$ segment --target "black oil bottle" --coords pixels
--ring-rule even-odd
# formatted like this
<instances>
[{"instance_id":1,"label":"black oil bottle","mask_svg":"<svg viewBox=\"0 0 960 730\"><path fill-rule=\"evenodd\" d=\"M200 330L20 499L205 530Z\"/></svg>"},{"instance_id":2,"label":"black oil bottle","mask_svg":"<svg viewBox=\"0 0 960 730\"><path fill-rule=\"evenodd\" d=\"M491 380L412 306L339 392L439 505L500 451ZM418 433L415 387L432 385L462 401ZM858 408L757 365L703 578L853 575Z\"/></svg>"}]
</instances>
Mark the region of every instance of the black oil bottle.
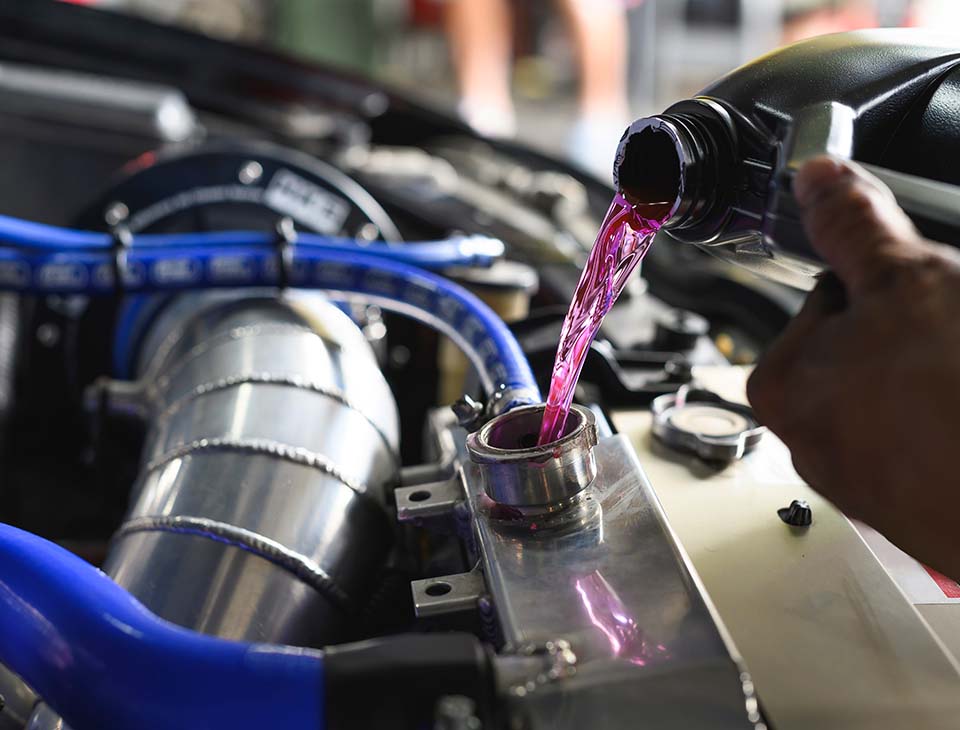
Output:
<instances>
[{"instance_id":1,"label":"black oil bottle","mask_svg":"<svg viewBox=\"0 0 960 730\"><path fill-rule=\"evenodd\" d=\"M792 175L803 161L823 153L860 161L887 184L921 230L933 238L960 246L960 41L938 38L916 30L888 29L821 36L774 51L727 74L693 98L674 104L662 114L636 120L623 135L614 164L614 183L634 203L674 202L664 229L676 240L697 244L773 279L809 289L821 268L805 237L791 192Z\"/></svg>"}]
</instances>

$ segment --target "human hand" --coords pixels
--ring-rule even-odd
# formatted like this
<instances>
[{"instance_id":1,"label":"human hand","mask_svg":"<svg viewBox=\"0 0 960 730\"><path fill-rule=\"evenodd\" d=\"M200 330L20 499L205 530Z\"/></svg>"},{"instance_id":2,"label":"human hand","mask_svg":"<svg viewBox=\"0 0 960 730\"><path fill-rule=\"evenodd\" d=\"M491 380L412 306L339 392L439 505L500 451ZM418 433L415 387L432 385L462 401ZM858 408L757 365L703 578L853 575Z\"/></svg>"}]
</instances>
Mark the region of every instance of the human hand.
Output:
<instances>
[{"instance_id":1,"label":"human hand","mask_svg":"<svg viewBox=\"0 0 960 730\"><path fill-rule=\"evenodd\" d=\"M882 183L852 164L820 157L806 164L796 176L794 188L810 241L846 289L839 298L836 279L822 281L809 296L803 308L759 361L748 383L748 397L759 419L787 443L800 476L849 515L866 521L910 554L947 574L960 579L960 533L955 522L960 510L960 281L960 256L955 249L922 238Z\"/></svg>"}]
</instances>

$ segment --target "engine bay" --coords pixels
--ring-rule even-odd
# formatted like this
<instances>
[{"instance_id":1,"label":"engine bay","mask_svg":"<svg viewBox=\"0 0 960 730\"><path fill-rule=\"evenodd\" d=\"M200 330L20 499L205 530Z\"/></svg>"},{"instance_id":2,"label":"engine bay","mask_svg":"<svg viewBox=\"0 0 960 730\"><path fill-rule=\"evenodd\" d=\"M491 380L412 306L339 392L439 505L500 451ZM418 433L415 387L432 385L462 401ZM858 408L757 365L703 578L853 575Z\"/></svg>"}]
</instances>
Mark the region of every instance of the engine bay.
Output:
<instances>
[{"instance_id":1,"label":"engine bay","mask_svg":"<svg viewBox=\"0 0 960 730\"><path fill-rule=\"evenodd\" d=\"M882 571L844 518L806 492L779 443L764 435L743 404L742 372L798 309L802 293L748 275L692 246L656 244L592 344L577 392L575 416L556 447L540 451L528 439L547 385L563 316L613 189L607 183L519 145L479 138L457 121L345 74L131 18L53 4L27 9L12 3L0 9L0 214L102 238L97 257L38 254L26 275L12 259L0 261L0 282L22 292L0 294L0 466L4 523L49 540L96 566L163 621L233 643L305 648L276 653L278 688L267 690L212 663L193 669L150 653L183 640L134 611L128 629L144 637L140 668L126 676L120 651L77 611L74 650L39 681L0 675L0 728L48 728L127 727L143 712L143 727L302 726L314 712L329 727L543 728L584 727L735 728L797 727L802 714L788 696L788 650L757 651L749 635L768 630L791 605L769 586L735 590L739 605L714 585L739 562L713 563L696 540L750 530L734 518L749 483L771 485L755 503L783 549L826 561L817 520L849 542L848 560L878 572L868 597L835 598L835 587L810 588L845 618L862 605L886 604L876 635L897 635L927 669L954 661ZM25 584L51 602L123 600L66 563L58 575ZM812 538L774 514L796 496L814 506ZM677 412L687 398L687 419L726 417L713 439L691 439ZM88 687L72 674L90 676L116 650L110 681ZM893 680L879 670L852 694L867 698ZM312 660L324 665L312 705L304 700ZM951 704L918 702L904 705L912 713L952 711ZM811 630L803 618L781 629L789 643ZM795 672L813 678L819 657L798 659ZM220 657L218 645L197 645L197 656Z\"/></svg>"}]
</instances>

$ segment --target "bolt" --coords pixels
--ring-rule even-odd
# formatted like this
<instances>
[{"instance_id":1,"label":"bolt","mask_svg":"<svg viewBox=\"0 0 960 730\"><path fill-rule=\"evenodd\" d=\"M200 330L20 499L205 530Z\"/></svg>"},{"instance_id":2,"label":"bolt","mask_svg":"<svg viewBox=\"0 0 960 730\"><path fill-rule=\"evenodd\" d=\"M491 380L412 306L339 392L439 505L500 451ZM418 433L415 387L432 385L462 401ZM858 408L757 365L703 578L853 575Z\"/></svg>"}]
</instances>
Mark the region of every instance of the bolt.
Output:
<instances>
[{"instance_id":1,"label":"bolt","mask_svg":"<svg viewBox=\"0 0 960 730\"><path fill-rule=\"evenodd\" d=\"M129 208L122 202L116 201L109 204L106 209L104 215L105 221L109 227L115 226L126 220L129 215Z\"/></svg>"},{"instance_id":2,"label":"bolt","mask_svg":"<svg viewBox=\"0 0 960 730\"><path fill-rule=\"evenodd\" d=\"M672 358L664 364L664 371L670 381L674 382L687 383L692 380L693 367L689 360L685 358Z\"/></svg>"},{"instance_id":3,"label":"bolt","mask_svg":"<svg viewBox=\"0 0 960 730\"><path fill-rule=\"evenodd\" d=\"M357 232L355 237L359 240L365 242L371 242L376 240L379 236L380 232L378 227L373 222L367 222L362 225Z\"/></svg>"},{"instance_id":4,"label":"bolt","mask_svg":"<svg viewBox=\"0 0 960 730\"><path fill-rule=\"evenodd\" d=\"M389 358L391 367L398 369L405 367L410 361L412 354L410 350L406 346L398 345L390 349Z\"/></svg>"},{"instance_id":5,"label":"bolt","mask_svg":"<svg viewBox=\"0 0 960 730\"><path fill-rule=\"evenodd\" d=\"M238 175L239 180L242 184L247 185L253 184L259 180L263 173L262 165L256 161L247 161L241 168Z\"/></svg>"},{"instance_id":6,"label":"bolt","mask_svg":"<svg viewBox=\"0 0 960 730\"><path fill-rule=\"evenodd\" d=\"M60 339L60 328L56 324L50 323L44 323L39 326L36 331L36 335L37 339L43 347L51 348L57 345Z\"/></svg>"},{"instance_id":7,"label":"bolt","mask_svg":"<svg viewBox=\"0 0 960 730\"><path fill-rule=\"evenodd\" d=\"M477 730L481 729L481 723L476 714L476 704L471 698L461 695L449 695L440 698L436 706L434 728L436 730Z\"/></svg>"},{"instance_id":8,"label":"bolt","mask_svg":"<svg viewBox=\"0 0 960 730\"><path fill-rule=\"evenodd\" d=\"M482 415L484 411L483 404L477 401L468 395L464 395L450 406L457 418L458 424L462 427L468 429L475 425Z\"/></svg>"}]
</instances>

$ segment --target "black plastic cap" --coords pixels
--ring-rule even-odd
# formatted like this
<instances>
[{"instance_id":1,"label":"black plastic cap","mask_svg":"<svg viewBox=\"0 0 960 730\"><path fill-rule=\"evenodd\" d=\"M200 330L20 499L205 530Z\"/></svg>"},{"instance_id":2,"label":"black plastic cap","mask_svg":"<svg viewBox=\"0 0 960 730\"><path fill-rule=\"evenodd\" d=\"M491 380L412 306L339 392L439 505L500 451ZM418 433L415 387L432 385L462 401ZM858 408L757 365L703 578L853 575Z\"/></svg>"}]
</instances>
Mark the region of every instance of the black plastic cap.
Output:
<instances>
[{"instance_id":1,"label":"black plastic cap","mask_svg":"<svg viewBox=\"0 0 960 730\"><path fill-rule=\"evenodd\" d=\"M809 526L812 522L812 510L807 502L804 500L797 499L792 501L789 506L778 510L778 515L782 521L789 525L796 527L804 527Z\"/></svg>"}]
</instances>

